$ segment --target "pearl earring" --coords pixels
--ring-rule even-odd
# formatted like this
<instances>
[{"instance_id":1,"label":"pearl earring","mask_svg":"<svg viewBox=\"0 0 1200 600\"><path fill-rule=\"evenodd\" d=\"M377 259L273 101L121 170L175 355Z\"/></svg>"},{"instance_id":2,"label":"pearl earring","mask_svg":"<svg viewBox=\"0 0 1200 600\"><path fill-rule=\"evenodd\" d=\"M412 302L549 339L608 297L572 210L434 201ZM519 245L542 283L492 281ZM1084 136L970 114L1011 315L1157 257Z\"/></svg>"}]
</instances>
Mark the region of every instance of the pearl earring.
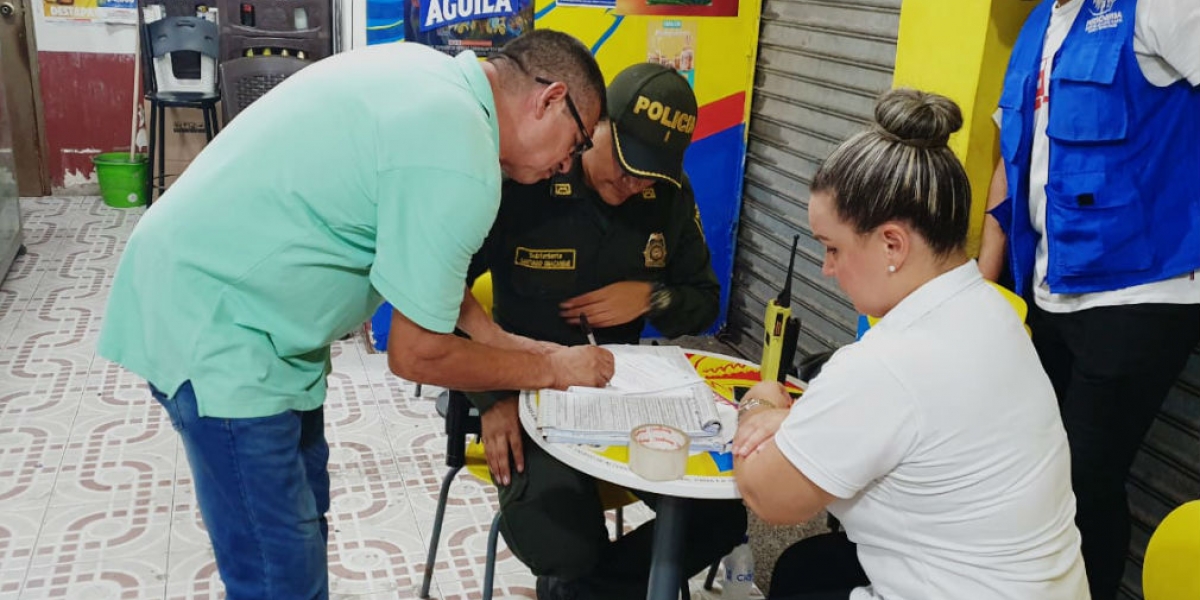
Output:
<instances>
[{"instance_id":1,"label":"pearl earring","mask_svg":"<svg viewBox=\"0 0 1200 600\"><path fill-rule=\"evenodd\" d=\"M896 271L896 266L894 265L888 265L888 272L891 273L895 273Z\"/></svg>"}]
</instances>

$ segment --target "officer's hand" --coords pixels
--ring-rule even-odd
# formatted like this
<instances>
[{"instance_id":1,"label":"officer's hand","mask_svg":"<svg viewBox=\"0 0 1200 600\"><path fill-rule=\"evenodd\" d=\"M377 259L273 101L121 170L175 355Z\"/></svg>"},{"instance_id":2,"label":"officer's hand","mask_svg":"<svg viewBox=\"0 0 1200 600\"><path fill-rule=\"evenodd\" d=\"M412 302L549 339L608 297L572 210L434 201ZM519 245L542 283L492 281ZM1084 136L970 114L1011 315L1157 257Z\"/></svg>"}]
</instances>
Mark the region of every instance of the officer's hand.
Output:
<instances>
[{"instance_id":1,"label":"officer's hand","mask_svg":"<svg viewBox=\"0 0 1200 600\"><path fill-rule=\"evenodd\" d=\"M621 281L567 300L560 304L560 315L572 324L577 324L581 313L586 314L590 326L601 328L620 325L628 323L649 312L652 283L640 281Z\"/></svg>"},{"instance_id":2,"label":"officer's hand","mask_svg":"<svg viewBox=\"0 0 1200 600\"><path fill-rule=\"evenodd\" d=\"M488 465L496 484L508 486L511 482L510 463L509 459L510 449L516 471L524 473L523 447L518 412L518 397L512 396L496 403L481 415L482 438Z\"/></svg>"},{"instance_id":3,"label":"officer's hand","mask_svg":"<svg viewBox=\"0 0 1200 600\"><path fill-rule=\"evenodd\" d=\"M602 387L611 379L615 371L614 357L611 352L600 347L583 345L566 348L548 355L554 375L554 389L566 389L571 386Z\"/></svg>"}]
</instances>

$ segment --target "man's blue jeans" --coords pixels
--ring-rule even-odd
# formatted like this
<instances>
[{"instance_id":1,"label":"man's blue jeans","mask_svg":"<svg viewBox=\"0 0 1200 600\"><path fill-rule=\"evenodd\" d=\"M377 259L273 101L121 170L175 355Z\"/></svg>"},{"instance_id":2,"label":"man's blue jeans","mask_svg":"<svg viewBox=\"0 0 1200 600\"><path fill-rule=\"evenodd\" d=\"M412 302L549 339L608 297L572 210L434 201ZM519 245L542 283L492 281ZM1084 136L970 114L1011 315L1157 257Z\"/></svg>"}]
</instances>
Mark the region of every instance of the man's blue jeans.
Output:
<instances>
[{"instance_id":1,"label":"man's blue jeans","mask_svg":"<svg viewBox=\"0 0 1200 600\"><path fill-rule=\"evenodd\" d=\"M328 527L325 515L331 503L327 466L329 454L323 430L323 409L292 411L268 417L229 419L198 416L195 393L189 381L170 399L151 385L151 393L167 410L173 425L182 438L192 472L199 508L210 537L228 600L257 599L323 599L328 597L327 554Z\"/></svg>"}]
</instances>

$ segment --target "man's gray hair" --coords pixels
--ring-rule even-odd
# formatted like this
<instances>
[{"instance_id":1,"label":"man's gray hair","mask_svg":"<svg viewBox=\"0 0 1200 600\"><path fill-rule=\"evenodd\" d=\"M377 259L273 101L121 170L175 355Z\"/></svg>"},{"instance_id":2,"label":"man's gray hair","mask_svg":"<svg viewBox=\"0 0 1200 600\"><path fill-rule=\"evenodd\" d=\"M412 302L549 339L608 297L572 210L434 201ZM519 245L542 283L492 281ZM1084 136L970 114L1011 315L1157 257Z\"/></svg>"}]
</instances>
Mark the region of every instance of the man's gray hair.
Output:
<instances>
[{"instance_id":1,"label":"man's gray hair","mask_svg":"<svg viewBox=\"0 0 1200 600\"><path fill-rule=\"evenodd\" d=\"M577 39L565 33L547 29L536 29L509 42L491 60L504 76L504 85L524 87L534 83L533 78L538 77L554 82L561 82L566 85L573 101L587 114L591 114L598 107L600 116L606 115L605 87L603 75L598 64L588 48ZM526 75L527 81L519 79L521 74Z\"/></svg>"}]
</instances>

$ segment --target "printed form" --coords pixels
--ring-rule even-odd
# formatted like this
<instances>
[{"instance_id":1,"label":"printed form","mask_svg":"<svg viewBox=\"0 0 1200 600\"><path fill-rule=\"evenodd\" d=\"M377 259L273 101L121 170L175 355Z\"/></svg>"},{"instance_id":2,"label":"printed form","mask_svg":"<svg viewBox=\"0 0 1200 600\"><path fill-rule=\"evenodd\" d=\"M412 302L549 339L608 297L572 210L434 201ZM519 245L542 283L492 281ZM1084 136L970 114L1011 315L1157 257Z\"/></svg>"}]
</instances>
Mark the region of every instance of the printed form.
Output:
<instances>
[{"instance_id":1,"label":"printed form","mask_svg":"<svg viewBox=\"0 0 1200 600\"><path fill-rule=\"evenodd\" d=\"M572 443L606 445L628 445L630 432L636 427L645 424L664 424L680 429L692 439L692 450L721 450L727 441L721 434L723 424L710 390L702 384L695 386L692 396L621 396L610 394L584 394L547 390L538 391L538 428L547 441L554 443Z\"/></svg>"},{"instance_id":2,"label":"printed form","mask_svg":"<svg viewBox=\"0 0 1200 600\"><path fill-rule=\"evenodd\" d=\"M675 390L678 395L688 395L685 389L697 384L704 384L703 380L693 367L681 347L675 346L603 345L614 355L615 371L614 376L605 388L596 388L573 386L568 391L586 393L623 395L654 394Z\"/></svg>"}]
</instances>

